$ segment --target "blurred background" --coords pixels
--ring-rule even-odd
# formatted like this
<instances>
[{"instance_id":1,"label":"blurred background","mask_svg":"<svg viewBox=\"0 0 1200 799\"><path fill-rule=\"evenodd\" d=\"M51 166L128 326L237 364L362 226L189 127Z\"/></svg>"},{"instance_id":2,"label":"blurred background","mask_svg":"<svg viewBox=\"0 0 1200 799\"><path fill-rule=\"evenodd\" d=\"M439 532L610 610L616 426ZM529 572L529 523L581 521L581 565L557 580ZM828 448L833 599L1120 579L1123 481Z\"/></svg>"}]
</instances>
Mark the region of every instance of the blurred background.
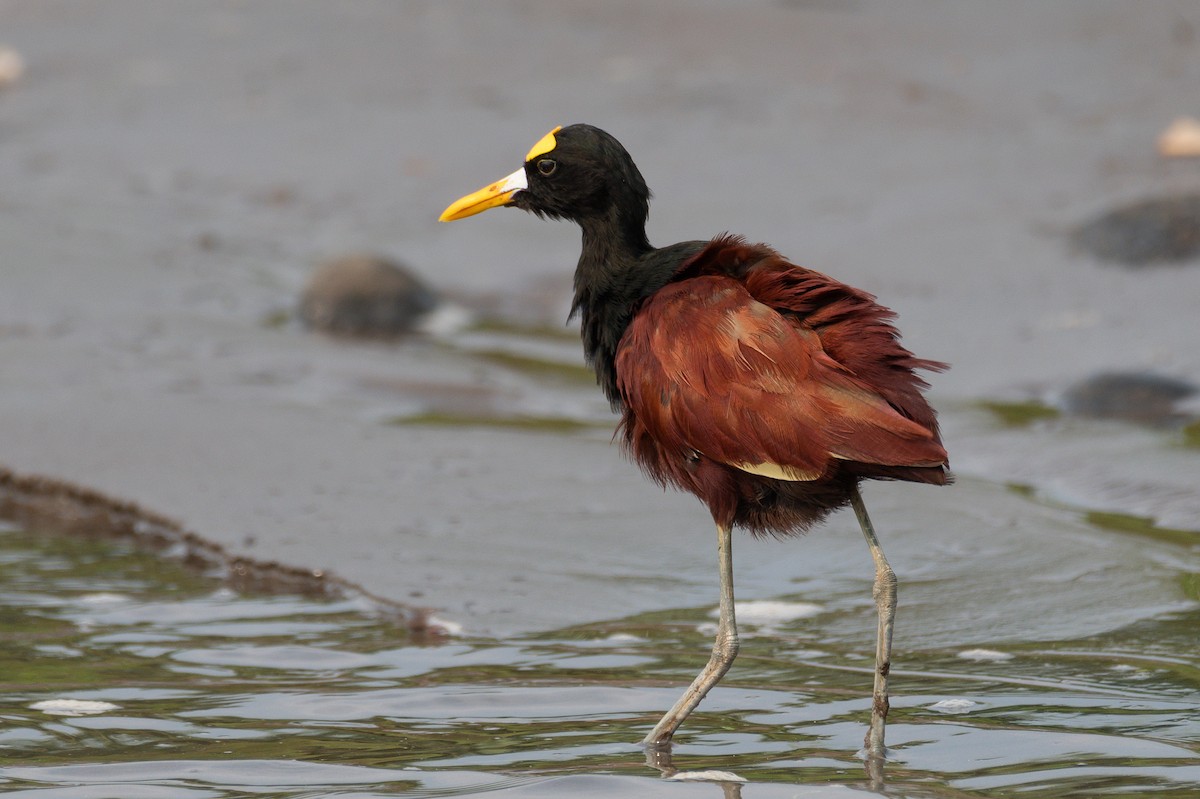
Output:
<instances>
[{"instance_id":1,"label":"blurred background","mask_svg":"<svg viewBox=\"0 0 1200 799\"><path fill-rule=\"evenodd\" d=\"M951 489L871 484L865 495L900 581L891 777L904 795L1190 795L1200 784L1196 638L1200 541L1200 8L1193 2L885 2L881 0L646 2L71 2L0 0L0 466L5 468L6 593L22 671L5 690L17 708L0 731L0 776L12 790L158 791L153 795L234 795L266 767L273 796L343 781L361 793L510 791L511 795L660 795L635 743L705 658L717 584L707 511L644 480L610 441L614 419L582 362L575 321L566 321L578 229L503 210L448 227L435 221L448 202L515 169L530 145L555 125L589 121L623 141L655 193L648 232L655 245L731 232L771 244L795 261L872 292L897 312L907 347L952 369L929 379L959 483ZM798 541L735 541L735 568L751 631L738 664L676 754L750 778L744 796L795 796L808 781L858 791L874 627L869 556L848 513ZM27 475L43 475L170 518L139 523L166 532L169 554L205 552L200 572L119 541L42 537L21 513L40 497L40 524L81 528L79 503ZM33 706L60 699L113 705L66 718ZM258 569L256 590L228 591L231 575ZM672 795L717 794L715 786L670 783ZM332 606L295 592L335 594Z\"/></svg>"}]
</instances>

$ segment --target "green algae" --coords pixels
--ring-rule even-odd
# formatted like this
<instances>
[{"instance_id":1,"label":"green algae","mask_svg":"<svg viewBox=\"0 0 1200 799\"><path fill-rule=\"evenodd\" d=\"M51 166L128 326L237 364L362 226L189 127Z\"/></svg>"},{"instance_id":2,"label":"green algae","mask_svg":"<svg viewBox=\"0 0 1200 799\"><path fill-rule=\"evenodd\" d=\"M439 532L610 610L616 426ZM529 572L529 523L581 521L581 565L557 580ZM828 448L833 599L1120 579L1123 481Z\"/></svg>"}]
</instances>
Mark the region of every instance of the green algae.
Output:
<instances>
[{"instance_id":1,"label":"green algae","mask_svg":"<svg viewBox=\"0 0 1200 799\"><path fill-rule=\"evenodd\" d=\"M456 414L437 411L431 411L410 416L394 417L389 424L404 426L479 427L489 427L534 432L569 433L606 428L612 426L565 417L499 416Z\"/></svg>"},{"instance_id":2,"label":"green algae","mask_svg":"<svg viewBox=\"0 0 1200 799\"><path fill-rule=\"evenodd\" d=\"M1200 542L1200 532L1158 526L1153 518L1109 511L1087 511L1084 515L1085 520L1092 525L1104 529L1133 534L1168 543L1189 546Z\"/></svg>"},{"instance_id":3,"label":"green algae","mask_svg":"<svg viewBox=\"0 0 1200 799\"><path fill-rule=\"evenodd\" d=\"M1026 427L1038 422L1059 418L1061 414L1058 409L1035 400L1021 402L1003 401L985 401L980 403L980 407L988 411L1002 424L1007 427Z\"/></svg>"},{"instance_id":4,"label":"green algae","mask_svg":"<svg viewBox=\"0 0 1200 799\"><path fill-rule=\"evenodd\" d=\"M502 349L471 350L472 356L495 365L535 377L556 379L576 384L593 384L595 380L594 372L581 363L571 363L525 355Z\"/></svg>"}]
</instances>

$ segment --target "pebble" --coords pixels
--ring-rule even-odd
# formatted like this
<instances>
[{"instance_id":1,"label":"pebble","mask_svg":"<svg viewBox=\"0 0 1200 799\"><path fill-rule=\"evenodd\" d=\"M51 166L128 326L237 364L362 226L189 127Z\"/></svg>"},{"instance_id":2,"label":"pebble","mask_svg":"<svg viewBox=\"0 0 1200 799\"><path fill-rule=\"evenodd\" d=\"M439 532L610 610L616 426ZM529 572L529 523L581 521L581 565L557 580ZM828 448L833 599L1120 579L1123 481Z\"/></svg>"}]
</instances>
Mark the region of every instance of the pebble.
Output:
<instances>
[{"instance_id":1,"label":"pebble","mask_svg":"<svg viewBox=\"0 0 1200 799\"><path fill-rule=\"evenodd\" d=\"M1187 194L1171 197L1151 198L1113 209L1079 226L1072 235L1075 245L1098 259L1131 267L1141 267L1184 262L1200 256L1200 194Z\"/></svg>"},{"instance_id":2,"label":"pebble","mask_svg":"<svg viewBox=\"0 0 1200 799\"><path fill-rule=\"evenodd\" d=\"M1122 420L1154 425L1171 423L1184 418L1176 408L1176 403L1197 393L1198 387L1174 378L1147 373L1128 372L1100 373L1070 386L1063 394L1062 403L1066 412L1085 417Z\"/></svg>"},{"instance_id":3,"label":"pebble","mask_svg":"<svg viewBox=\"0 0 1200 799\"><path fill-rule=\"evenodd\" d=\"M370 338L396 337L413 331L423 317L438 305L438 296L408 268L395 262L373 255L350 255L325 262L318 266L303 292L299 308L301 320L311 328L334 335Z\"/></svg>"}]
</instances>

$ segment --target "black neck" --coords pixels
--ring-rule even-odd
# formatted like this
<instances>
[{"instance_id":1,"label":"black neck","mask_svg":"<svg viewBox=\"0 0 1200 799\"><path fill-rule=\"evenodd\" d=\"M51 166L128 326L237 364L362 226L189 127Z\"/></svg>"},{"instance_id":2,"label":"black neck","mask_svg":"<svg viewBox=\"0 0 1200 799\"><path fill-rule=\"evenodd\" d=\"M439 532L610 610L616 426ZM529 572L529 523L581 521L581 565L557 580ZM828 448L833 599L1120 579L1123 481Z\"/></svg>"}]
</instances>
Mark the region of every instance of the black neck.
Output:
<instances>
[{"instance_id":1,"label":"black neck","mask_svg":"<svg viewBox=\"0 0 1200 799\"><path fill-rule=\"evenodd\" d=\"M610 208L606 214L578 220L582 230L582 250L574 278L575 295L572 312L581 312L583 346L586 358L596 371L598 382L614 407L620 407L615 368L616 348L638 304L647 296L666 282L670 275L660 279L654 270L645 268L649 255L655 251L648 241L645 232L645 219L625 218L617 208Z\"/></svg>"}]
</instances>

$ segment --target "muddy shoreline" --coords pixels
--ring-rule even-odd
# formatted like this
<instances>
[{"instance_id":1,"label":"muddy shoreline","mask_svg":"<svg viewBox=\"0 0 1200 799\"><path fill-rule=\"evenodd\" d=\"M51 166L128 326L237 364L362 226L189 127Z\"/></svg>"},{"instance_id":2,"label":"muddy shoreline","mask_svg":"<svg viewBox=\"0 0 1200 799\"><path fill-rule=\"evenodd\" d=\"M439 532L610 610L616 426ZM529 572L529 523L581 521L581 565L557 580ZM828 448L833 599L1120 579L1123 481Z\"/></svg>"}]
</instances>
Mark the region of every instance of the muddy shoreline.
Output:
<instances>
[{"instance_id":1,"label":"muddy shoreline","mask_svg":"<svg viewBox=\"0 0 1200 799\"><path fill-rule=\"evenodd\" d=\"M221 546L185 528L176 521L129 502L110 497L93 490L44 476L19 474L0 465L0 519L32 532L126 541L138 547L176 560L189 568L219 578L223 584L236 591L258 595L286 594L321 599L361 598L368 601L372 612L393 619L415 636L445 636L445 630L431 625L429 609L408 606L376 595L334 574L231 554Z\"/></svg>"}]
</instances>

